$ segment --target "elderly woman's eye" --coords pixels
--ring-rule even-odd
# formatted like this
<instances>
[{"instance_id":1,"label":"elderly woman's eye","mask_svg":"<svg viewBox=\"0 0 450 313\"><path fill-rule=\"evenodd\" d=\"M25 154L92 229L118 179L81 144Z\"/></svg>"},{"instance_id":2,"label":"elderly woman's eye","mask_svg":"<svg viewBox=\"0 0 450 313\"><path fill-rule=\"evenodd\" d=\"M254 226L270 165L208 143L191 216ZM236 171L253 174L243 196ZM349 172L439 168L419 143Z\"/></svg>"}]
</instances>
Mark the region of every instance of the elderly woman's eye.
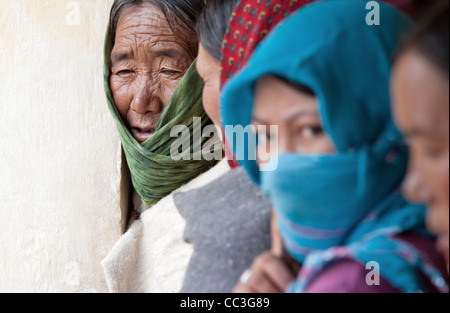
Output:
<instances>
[{"instance_id":1,"label":"elderly woman's eye","mask_svg":"<svg viewBox=\"0 0 450 313\"><path fill-rule=\"evenodd\" d=\"M181 74L181 72L174 70L168 69L164 69L160 72L163 74L169 76L173 76Z\"/></svg>"},{"instance_id":2,"label":"elderly woman's eye","mask_svg":"<svg viewBox=\"0 0 450 313\"><path fill-rule=\"evenodd\" d=\"M133 73L133 71L129 70L120 70L122 71L118 71L117 74L117 75L122 76L129 75Z\"/></svg>"}]
</instances>

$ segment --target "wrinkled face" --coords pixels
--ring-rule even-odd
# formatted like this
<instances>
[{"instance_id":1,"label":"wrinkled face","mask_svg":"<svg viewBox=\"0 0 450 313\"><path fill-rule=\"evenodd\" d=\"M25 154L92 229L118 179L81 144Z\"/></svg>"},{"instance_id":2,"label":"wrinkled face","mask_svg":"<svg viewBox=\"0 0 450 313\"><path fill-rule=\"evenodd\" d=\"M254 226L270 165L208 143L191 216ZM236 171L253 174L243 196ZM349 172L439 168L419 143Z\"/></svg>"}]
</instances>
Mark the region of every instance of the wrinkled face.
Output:
<instances>
[{"instance_id":1,"label":"wrinkled face","mask_svg":"<svg viewBox=\"0 0 450 313\"><path fill-rule=\"evenodd\" d=\"M220 61L215 59L209 54L206 51L200 43L199 54L197 60L196 66L199 74L205 83L203 91L203 96L202 98L205 111L213 122L217 128L221 129L222 125L220 114L219 95L220 97Z\"/></svg>"},{"instance_id":2,"label":"wrinkled face","mask_svg":"<svg viewBox=\"0 0 450 313\"><path fill-rule=\"evenodd\" d=\"M435 233L440 235L439 244L441 250L446 256L448 262L449 248L449 100L449 80L447 76L418 53L414 51L408 51L403 54L397 63L394 71L392 87L394 106L394 114L398 125L410 143L411 156L408 174L403 187L404 193L411 201L428 205L427 223L430 230Z\"/></svg>"},{"instance_id":3,"label":"wrinkled face","mask_svg":"<svg viewBox=\"0 0 450 313\"><path fill-rule=\"evenodd\" d=\"M336 152L333 142L328 135L324 132L319 114L318 101L316 97L297 90L275 77L267 76L258 81L255 91L255 99L252 120L252 125L258 128L260 126L266 126L267 134L265 138L259 135L258 146L258 155L260 156L269 151L270 142L274 140L278 142L278 151L270 151L270 154L283 154L288 153L311 154L331 154ZM277 135L269 133L270 125L274 125L278 127ZM261 167L264 165L261 156L257 159Z\"/></svg>"},{"instance_id":4,"label":"wrinkled face","mask_svg":"<svg viewBox=\"0 0 450 313\"><path fill-rule=\"evenodd\" d=\"M162 12L157 8L149 4L130 7L121 14L118 24L115 43L111 55L112 66L110 84L114 99L120 114L124 120L135 139L141 144L153 135L154 131L165 107L168 103L181 79L193 61L188 52L188 45L175 36Z\"/></svg>"}]
</instances>

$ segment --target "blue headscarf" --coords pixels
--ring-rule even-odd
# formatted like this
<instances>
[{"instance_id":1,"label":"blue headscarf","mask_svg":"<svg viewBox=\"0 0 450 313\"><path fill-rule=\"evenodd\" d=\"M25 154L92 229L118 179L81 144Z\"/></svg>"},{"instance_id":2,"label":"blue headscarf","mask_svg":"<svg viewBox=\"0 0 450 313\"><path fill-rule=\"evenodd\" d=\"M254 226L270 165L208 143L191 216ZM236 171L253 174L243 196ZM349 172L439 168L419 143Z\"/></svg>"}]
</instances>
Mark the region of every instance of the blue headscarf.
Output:
<instances>
[{"instance_id":1,"label":"blue headscarf","mask_svg":"<svg viewBox=\"0 0 450 313\"><path fill-rule=\"evenodd\" d=\"M426 262L415 248L397 239L397 235L410 231L425 234L425 207L408 204L396 190L405 176L407 164L407 150L400 133L393 123L390 111L389 83L392 57L405 33L413 28L412 21L390 6L380 3L380 26L370 26L366 23L367 1L345 0L328 0L306 6L279 26L256 51L246 68L226 86L222 99L222 114L228 138L234 138L233 129L227 126L248 126L251 120L256 82L265 75L275 75L310 88L318 99L323 128L337 147L337 155L281 155L277 160L277 170L260 173L255 160L256 149L247 149L253 145L239 145L239 137L233 145L237 157L255 182L259 184L272 201L278 213L280 230L287 250L303 265L300 275L289 291L303 292L323 269L342 259L351 258L365 264L374 261L380 265L382 276L403 292L425 290L418 272L426 273L441 291L449 291L440 273ZM255 140L252 133L245 141Z\"/></svg>"}]
</instances>

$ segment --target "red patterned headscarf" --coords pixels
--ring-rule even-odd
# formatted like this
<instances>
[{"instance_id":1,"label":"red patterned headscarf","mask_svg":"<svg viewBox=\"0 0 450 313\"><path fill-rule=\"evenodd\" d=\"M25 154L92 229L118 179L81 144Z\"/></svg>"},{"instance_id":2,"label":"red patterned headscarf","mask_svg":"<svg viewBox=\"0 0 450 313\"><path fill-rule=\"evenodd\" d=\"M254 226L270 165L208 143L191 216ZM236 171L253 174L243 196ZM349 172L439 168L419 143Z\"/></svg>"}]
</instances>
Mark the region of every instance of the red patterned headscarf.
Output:
<instances>
[{"instance_id":1,"label":"red patterned headscarf","mask_svg":"<svg viewBox=\"0 0 450 313\"><path fill-rule=\"evenodd\" d=\"M248 61L256 48L263 40L269 32L283 20L303 6L315 0L241 0L237 5L231 16L227 30L223 40L222 47L221 74L221 86L223 87L233 75L235 75ZM225 140L225 152L231 168L237 168L239 165Z\"/></svg>"},{"instance_id":2,"label":"red patterned headscarf","mask_svg":"<svg viewBox=\"0 0 450 313\"><path fill-rule=\"evenodd\" d=\"M265 38L267 34L285 18L306 4L314 1L310 0L241 0L238 4L233 12L222 43L221 82L222 86L247 63L259 43Z\"/></svg>"}]
</instances>

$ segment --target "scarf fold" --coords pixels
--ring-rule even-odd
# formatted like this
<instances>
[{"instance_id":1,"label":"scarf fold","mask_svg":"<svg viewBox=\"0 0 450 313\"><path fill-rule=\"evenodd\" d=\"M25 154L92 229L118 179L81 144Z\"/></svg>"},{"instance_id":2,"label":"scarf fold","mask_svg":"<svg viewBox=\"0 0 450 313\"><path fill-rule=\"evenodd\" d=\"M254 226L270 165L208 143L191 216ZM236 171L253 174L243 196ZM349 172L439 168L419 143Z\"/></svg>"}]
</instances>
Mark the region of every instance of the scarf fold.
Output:
<instances>
[{"instance_id":1,"label":"scarf fold","mask_svg":"<svg viewBox=\"0 0 450 313\"><path fill-rule=\"evenodd\" d=\"M279 226L287 251L303 265L299 277L288 291L305 292L313 280L326 268L344 258L349 257L363 264L372 261L380 263L382 276L398 289L404 292L426 291L419 273L426 274L432 283L446 281L438 270L432 267L416 248L395 239L401 233L410 232L426 235L424 206L409 204L398 192L398 188L405 175L408 159L406 145L391 116L389 85L391 69L391 59L403 37L413 26L409 19L390 6L380 3L381 25L371 27L365 23L367 1L343 0L325 0L305 7L287 19L262 43L246 67L230 81L225 88L222 103L222 114L225 125L245 127L250 124L253 108L255 83L265 75L275 75L310 88L318 98L320 115L325 132L330 136L337 150L336 155L282 155L277 158L278 166L273 172L260 172L255 160L256 150L234 144L233 150L236 155L244 157L241 163L255 182L259 184L272 201L279 215ZM436 288L441 291L449 291L446 283ZM234 135L230 131L228 139Z\"/></svg>"},{"instance_id":2,"label":"scarf fold","mask_svg":"<svg viewBox=\"0 0 450 313\"><path fill-rule=\"evenodd\" d=\"M222 149L221 144L202 149L209 138L201 138L201 140L194 140L194 132L199 132L201 136L203 130L212 123L202 107L202 100L203 81L197 73L194 61L180 82L164 111L157 125L154 135L141 145L134 138L121 117L115 104L109 83L111 74L110 59L111 52L113 47L110 38L110 25L106 34L104 53L104 86L109 108L117 126L130 172L133 186L145 204L151 206L180 187L206 171L215 165L215 160L206 160L203 156L213 153L217 149ZM174 160L171 155L172 146L178 146L181 137L171 137L171 130L178 125L186 126L189 131L188 149L183 150L181 160ZM199 122L195 122L196 118L200 118Z\"/></svg>"}]
</instances>

